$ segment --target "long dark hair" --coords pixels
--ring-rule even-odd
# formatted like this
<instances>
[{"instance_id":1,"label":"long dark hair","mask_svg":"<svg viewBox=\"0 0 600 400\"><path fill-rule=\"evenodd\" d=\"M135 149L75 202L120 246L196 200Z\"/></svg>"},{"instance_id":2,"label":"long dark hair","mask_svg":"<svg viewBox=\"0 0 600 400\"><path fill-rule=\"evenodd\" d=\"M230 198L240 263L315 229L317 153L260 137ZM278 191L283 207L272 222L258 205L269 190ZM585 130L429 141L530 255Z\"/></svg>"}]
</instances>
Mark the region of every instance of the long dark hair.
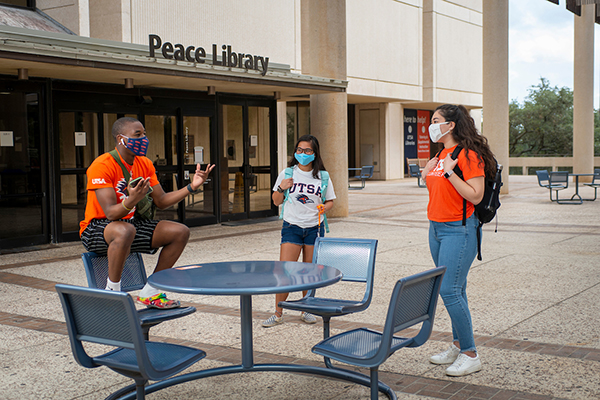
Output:
<instances>
[{"instance_id":1,"label":"long dark hair","mask_svg":"<svg viewBox=\"0 0 600 400\"><path fill-rule=\"evenodd\" d=\"M315 158L312 162L312 173L314 178L317 179L319 178L318 171L326 170L320 154L320 150L319 143L316 137L309 135L302 135L297 141L294 147L294 154L300 142L309 142L314 152ZM299 163L293 154L288 164L288 167L292 167L299 164Z\"/></svg>"},{"instance_id":2,"label":"long dark hair","mask_svg":"<svg viewBox=\"0 0 600 400\"><path fill-rule=\"evenodd\" d=\"M479 160L479 165L483 164L486 176L495 176L496 172L496 162L493 154L488 144L487 138L479 134L474 121L465 107L461 105L456 105L446 104L435 108L447 122L455 122L455 127L451 132L453 138L465 149L467 157L469 151L472 150L476 152Z\"/></svg>"}]
</instances>

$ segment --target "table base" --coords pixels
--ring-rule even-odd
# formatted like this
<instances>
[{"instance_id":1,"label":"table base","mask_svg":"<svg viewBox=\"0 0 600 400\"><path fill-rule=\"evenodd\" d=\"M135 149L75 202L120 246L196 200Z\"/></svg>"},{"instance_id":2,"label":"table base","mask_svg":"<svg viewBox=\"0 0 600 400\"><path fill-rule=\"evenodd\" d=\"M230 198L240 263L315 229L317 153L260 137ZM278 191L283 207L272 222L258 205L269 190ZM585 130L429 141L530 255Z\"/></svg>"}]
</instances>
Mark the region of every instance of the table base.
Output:
<instances>
[{"instance_id":1,"label":"table base","mask_svg":"<svg viewBox=\"0 0 600 400\"><path fill-rule=\"evenodd\" d=\"M146 395L168 387L193 380L209 377L236 373L251 372L263 372L267 371L280 372L287 372L320 375L354 383L370 387L370 379L367 375L351 370L339 368L330 368L293 364L256 364L251 367L246 368L241 365L228 366L193 372L177 376L146 386L145 391ZM397 400L397 396L393 390L383 382L379 381L379 390L385 394L392 400ZM136 393L134 392L121 398L122 400L131 399L135 399Z\"/></svg>"}]
</instances>

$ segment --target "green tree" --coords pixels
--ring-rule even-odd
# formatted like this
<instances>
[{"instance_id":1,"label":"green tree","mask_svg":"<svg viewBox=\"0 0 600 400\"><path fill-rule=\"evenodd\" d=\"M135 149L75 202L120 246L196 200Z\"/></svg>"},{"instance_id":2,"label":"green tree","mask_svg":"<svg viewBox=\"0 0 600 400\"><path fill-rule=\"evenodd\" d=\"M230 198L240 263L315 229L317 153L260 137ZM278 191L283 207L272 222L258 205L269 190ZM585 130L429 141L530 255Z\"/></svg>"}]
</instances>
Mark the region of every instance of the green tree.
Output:
<instances>
[{"instance_id":1,"label":"green tree","mask_svg":"<svg viewBox=\"0 0 600 400\"><path fill-rule=\"evenodd\" d=\"M573 92L568 88L551 87L547 79L541 78L539 84L532 86L523 104L513 100L509 105L509 148L510 156L516 157L523 156L572 156L573 134Z\"/></svg>"}]
</instances>

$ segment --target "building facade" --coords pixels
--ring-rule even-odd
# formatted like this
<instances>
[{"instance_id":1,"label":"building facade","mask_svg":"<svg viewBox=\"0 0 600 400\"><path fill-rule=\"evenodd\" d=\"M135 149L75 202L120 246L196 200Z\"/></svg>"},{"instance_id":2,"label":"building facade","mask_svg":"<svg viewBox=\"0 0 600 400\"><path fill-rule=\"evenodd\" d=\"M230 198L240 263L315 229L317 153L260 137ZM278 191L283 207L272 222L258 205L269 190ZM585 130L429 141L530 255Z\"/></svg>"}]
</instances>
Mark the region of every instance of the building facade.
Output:
<instances>
[{"instance_id":1,"label":"building facade","mask_svg":"<svg viewBox=\"0 0 600 400\"><path fill-rule=\"evenodd\" d=\"M427 158L437 150L426 134L431 111L443 103L465 104L479 123L483 101L482 74L483 0L376 0L370 1L272 0L166 1L152 0L19 0L0 3L0 180L0 249L75 240L85 204L85 171L94 158L115 146L109 129L119 116L132 116L144 122L150 141L148 155L155 163L159 180L166 192L185 185L196 163L217 165L202 192L159 214L159 218L180 221L192 226L277 215L270 198L271 186L291 155L296 138L308 132L318 137L338 196L332 215L347 216L347 168L374 165L374 180L404 179L406 158Z\"/></svg>"}]
</instances>

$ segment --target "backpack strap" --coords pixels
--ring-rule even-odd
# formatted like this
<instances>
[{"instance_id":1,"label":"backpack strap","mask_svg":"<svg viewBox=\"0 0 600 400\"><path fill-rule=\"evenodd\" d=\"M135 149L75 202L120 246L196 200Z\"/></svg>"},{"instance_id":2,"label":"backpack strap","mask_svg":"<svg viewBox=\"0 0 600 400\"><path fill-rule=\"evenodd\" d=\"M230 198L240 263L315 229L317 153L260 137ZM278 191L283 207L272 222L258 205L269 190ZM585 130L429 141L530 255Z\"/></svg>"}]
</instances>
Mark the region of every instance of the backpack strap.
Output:
<instances>
[{"instance_id":1,"label":"backpack strap","mask_svg":"<svg viewBox=\"0 0 600 400\"><path fill-rule=\"evenodd\" d=\"M280 214L279 219L283 219L284 207L287 201L289 200L290 202L292 201L289 196L289 188L284 191L284 200L282 204L281 203ZM286 167L284 171L284 179L287 179L292 178L293 174L293 168L291 167Z\"/></svg>"},{"instance_id":2,"label":"backpack strap","mask_svg":"<svg viewBox=\"0 0 600 400\"><path fill-rule=\"evenodd\" d=\"M116 160L116 161L119 166L121 167L124 177L125 178L127 182L129 182L131 177L129 172L125 167L121 161L120 156L115 148L108 153Z\"/></svg>"},{"instance_id":3,"label":"backpack strap","mask_svg":"<svg viewBox=\"0 0 600 400\"><path fill-rule=\"evenodd\" d=\"M459 145L458 144L452 153L450 157L454 160L456 160L460 152L462 151L463 147ZM467 203L466 199L463 198L463 210L462 225L465 226L466 224L466 213ZM464 178L461 170L457 164L453 169L454 173L462 179L464 180Z\"/></svg>"},{"instance_id":4,"label":"backpack strap","mask_svg":"<svg viewBox=\"0 0 600 400\"><path fill-rule=\"evenodd\" d=\"M323 170L321 172L320 170L321 182L321 194L322 202L325 203L326 201L326 193L329 181L329 174L327 171ZM326 232L329 233L329 228L326 214L323 214L323 221L325 228Z\"/></svg>"}]
</instances>

